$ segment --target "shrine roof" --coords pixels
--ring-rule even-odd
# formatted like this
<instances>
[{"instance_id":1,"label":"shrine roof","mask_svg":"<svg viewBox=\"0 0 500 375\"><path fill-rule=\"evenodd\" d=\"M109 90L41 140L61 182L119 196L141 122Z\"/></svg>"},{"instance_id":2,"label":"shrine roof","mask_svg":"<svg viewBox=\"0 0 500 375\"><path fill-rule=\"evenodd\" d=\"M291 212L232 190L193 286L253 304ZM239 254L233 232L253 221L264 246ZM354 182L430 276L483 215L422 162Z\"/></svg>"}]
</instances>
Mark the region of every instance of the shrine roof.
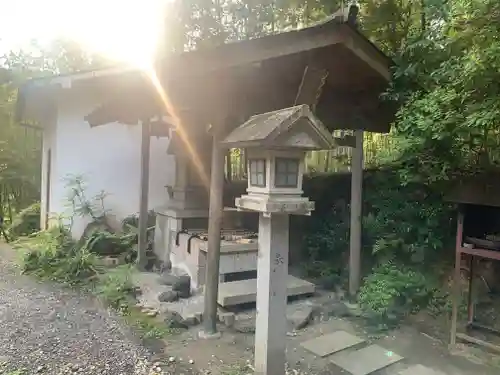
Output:
<instances>
[{"instance_id":1,"label":"shrine roof","mask_svg":"<svg viewBox=\"0 0 500 375\"><path fill-rule=\"evenodd\" d=\"M317 117L313 114L307 105L296 106L253 116L247 121L231 132L221 143L227 147L269 147L267 148L279 147L312 149L329 149L335 147L335 142L332 136ZM289 138L300 126L300 134L293 142L289 142Z\"/></svg>"},{"instance_id":2,"label":"shrine roof","mask_svg":"<svg viewBox=\"0 0 500 375\"><path fill-rule=\"evenodd\" d=\"M343 14L337 14L317 24L302 29L176 54L170 54L156 60L154 79L143 71L130 69L89 72L69 77L33 81L21 89L18 102L20 111L29 114L45 113L51 97L55 97L59 91L67 89L106 93L107 100L85 117L90 125L95 126L117 121L126 124L134 124L151 116L167 114L177 119L183 126L199 128L213 121L224 110L235 126L256 114L270 112L293 105L305 69L309 66L317 66L328 71L328 76L315 110L316 114L329 129L358 129L376 132L388 132L397 109L394 104L381 101L379 96L386 88L391 75L390 68L392 61L356 29L355 23Z\"/></svg>"}]
</instances>

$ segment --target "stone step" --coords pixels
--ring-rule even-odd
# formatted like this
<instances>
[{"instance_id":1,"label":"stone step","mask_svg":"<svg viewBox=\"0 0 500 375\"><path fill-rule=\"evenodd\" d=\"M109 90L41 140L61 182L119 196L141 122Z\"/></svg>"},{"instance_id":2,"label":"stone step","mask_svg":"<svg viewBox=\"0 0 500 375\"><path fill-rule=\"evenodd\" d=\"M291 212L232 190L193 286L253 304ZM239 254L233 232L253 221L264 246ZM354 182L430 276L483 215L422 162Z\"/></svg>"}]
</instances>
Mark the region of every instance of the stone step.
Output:
<instances>
[{"instance_id":1,"label":"stone step","mask_svg":"<svg viewBox=\"0 0 500 375\"><path fill-rule=\"evenodd\" d=\"M365 340L344 331L337 331L332 333L323 335L301 343L300 345L307 350L320 357L325 357L327 356L355 346L365 342Z\"/></svg>"},{"instance_id":2,"label":"stone step","mask_svg":"<svg viewBox=\"0 0 500 375\"><path fill-rule=\"evenodd\" d=\"M398 373L401 375L447 375L439 370L435 370L431 368L429 368L420 364L418 364L410 367Z\"/></svg>"},{"instance_id":3,"label":"stone step","mask_svg":"<svg viewBox=\"0 0 500 375\"><path fill-rule=\"evenodd\" d=\"M222 283L219 284L218 299L218 304L222 306L233 306L243 304L256 302L257 279L249 279L249 280L245 280ZM315 289L315 285L309 282L290 275L288 275L287 283L288 297L314 293Z\"/></svg>"},{"instance_id":4,"label":"stone step","mask_svg":"<svg viewBox=\"0 0 500 375\"><path fill-rule=\"evenodd\" d=\"M332 363L353 375L368 375L387 367L402 360L404 358L397 354L387 350L380 346L376 345L372 345L355 351L347 352L342 352L335 354L331 360Z\"/></svg>"}]
</instances>

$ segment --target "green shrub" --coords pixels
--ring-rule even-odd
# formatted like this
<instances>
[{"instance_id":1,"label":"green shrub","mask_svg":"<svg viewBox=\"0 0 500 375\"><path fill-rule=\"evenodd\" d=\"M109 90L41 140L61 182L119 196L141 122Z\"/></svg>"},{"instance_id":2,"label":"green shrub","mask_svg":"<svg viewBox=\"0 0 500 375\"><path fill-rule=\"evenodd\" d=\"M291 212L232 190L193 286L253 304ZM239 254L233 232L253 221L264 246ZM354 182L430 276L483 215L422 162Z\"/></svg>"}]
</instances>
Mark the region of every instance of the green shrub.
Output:
<instances>
[{"instance_id":1,"label":"green shrub","mask_svg":"<svg viewBox=\"0 0 500 375\"><path fill-rule=\"evenodd\" d=\"M344 207L339 205L332 207L331 211L324 215L312 217L305 238L307 253L304 258L308 260L303 264L308 275L313 277L330 278L334 281L338 281L342 273L345 269L345 263L349 248L349 216Z\"/></svg>"},{"instance_id":2,"label":"green shrub","mask_svg":"<svg viewBox=\"0 0 500 375\"><path fill-rule=\"evenodd\" d=\"M54 227L48 230L39 232L29 237L21 238L16 244L17 247L21 247L27 250L23 262L23 272L35 275L41 278L48 279L72 285L79 285L87 283L98 273L95 268L96 262L96 257L85 248L78 247L67 230L62 227Z\"/></svg>"},{"instance_id":3,"label":"green shrub","mask_svg":"<svg viewBox=\"0 0 500 375\"><path fill-rule=\"evenodd\" d=\"M131 251L134 241L134 237L129 235L120 235L103 231L96 231L91 234L83 246L91 253L103 256L116 255Z\"/></svg>"},{"instance_id":4,"label":"green shrub","mask_svg":"<svg viewBox=\"0 0 500 375\"><path fill-rule=\"evenodd\" d=\"M444 201L441 193L422 184L403 184L396 168L392 170L381 170L365 182L365 202L363 222L364 239L367 246L371 246L374 257L379 264L393 260L408 265L429 266L446 259L453 259L453 255L448 249L454 249L453 243L454 235L454 216L452 212L453 207Z\"/></svg>"},{"instance_id":5,"label":"green shrub","mask_svg":"<svg viewBox=\"0 0 500 375\"><path fill-rule=\"evenodd\" d=\"M122 220L122 229L125 233L126 232L130 231L132 227L133 228L137 229L139 225L139 215L137 214L133 214L128 216ZM153 227L155 226L156 220L156 215L153 209L148 211L147 226L148 228Z\"/></svg>"},{"instance_id":6,"label":"green shrub","mask_svg":"<svg viewBox=\"0 0 500 375\"><path fill-rule=\"evenodd\" d=\"M26 236L36 232L40 230L40 203L36 202L19 212L19 214L14 218L8 229L9 236L13 238L17 238L22 236Z\"/></svg>"},{"instance_id":7,"label":"green shrub","mask_svg":"<svg viewBox=\"0 0 500 375\"><path fill-rule=\"evenodd\" d=\"M377 267L370 275L365 278L364 283L360 290L358 301L362 309L366 312L369 317L382 320L395 320L416 312L423 307L427 306L434 293L433 283L429 280L421 272L399 264L388 262Z\"/></svg>"},{"instance_id":8,"label":"green shrub","mask_svg":"<svg viewBox=\"0 0 500 375\"><path fill-rule=\"evenodd\" d=\"M116 309L127 310L135 291L131 278L132 269L129 265L125 265L109 270L104 274L100 275L95 290L96 294L110 306Z\"/></svg>"}]
</instances>

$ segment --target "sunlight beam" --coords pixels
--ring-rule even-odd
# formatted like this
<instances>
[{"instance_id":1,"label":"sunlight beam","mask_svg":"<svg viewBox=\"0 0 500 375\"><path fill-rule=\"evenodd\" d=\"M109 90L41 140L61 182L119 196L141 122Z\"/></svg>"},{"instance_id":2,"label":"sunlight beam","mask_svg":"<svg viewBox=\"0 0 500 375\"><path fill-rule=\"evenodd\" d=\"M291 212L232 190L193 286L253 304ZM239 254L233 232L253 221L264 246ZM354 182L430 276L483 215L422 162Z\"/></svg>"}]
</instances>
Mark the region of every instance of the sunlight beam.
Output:
<instances>
[{"instance_id":1,"label":"sunlight beam","mask_svg":"<svg viewBox=\"0 0 500 375\"><path fill-rule=\"evenodd\" d=\"M185 130L181 120L169 96L162 86L155 71L152 69L148 69L147 73L156 89L167 112L172 118L174 123L183 143L184 143L203 184L208 192L210 185L210 180L199 155L189 139L187 132Z\"/></svg>"}]
</instances>

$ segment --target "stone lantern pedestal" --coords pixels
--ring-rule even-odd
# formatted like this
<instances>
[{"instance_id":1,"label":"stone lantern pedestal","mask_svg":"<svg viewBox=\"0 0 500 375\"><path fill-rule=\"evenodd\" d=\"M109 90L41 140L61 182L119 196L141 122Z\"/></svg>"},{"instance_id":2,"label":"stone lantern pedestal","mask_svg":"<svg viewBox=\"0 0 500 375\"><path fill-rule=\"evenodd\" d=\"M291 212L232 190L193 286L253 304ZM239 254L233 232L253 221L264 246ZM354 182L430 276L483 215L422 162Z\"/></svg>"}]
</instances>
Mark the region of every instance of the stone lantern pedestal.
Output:
<instances>
[{"instance_id":1,"label":"stone lantern pedestal","mask_svg":"<svg viewBox=\"0 0 500 375\"><path fill-rule=\"evenodd\" d=\"M248 183L247 194L235 199L237 209L259 212L259 222L257 278L257 309L255 347L255 375L284 375L286 359L286 317L289 244L289 216L293 214L298 215L310 215L315 203L302 196L302 183L305 155L308 150L326 149L334 147L334 139L325 127L312 113L307 105L301 105L255 116L232 132L222 143L227 147L245 148L248 156Z\"/></svg>"}]
</instances>

